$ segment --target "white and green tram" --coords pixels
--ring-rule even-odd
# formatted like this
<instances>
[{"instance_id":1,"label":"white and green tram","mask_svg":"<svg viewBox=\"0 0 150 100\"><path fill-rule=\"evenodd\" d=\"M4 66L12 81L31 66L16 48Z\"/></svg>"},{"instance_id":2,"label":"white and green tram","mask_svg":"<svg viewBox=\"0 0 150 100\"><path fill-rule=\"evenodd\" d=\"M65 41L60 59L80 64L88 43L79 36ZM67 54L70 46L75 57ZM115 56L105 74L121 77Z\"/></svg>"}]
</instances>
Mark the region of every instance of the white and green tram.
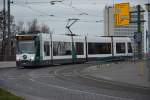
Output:
<instances>
[{"instance_id":1,"label":"white and green tram","mask_svg":"<svg viewBox=\"0 0 150 100\"><path fill-rule=\"evenodd\" d=\"M106 37L78 36L73 36L73 39L71 36L63 35L53 35L45 33L38 33L40 34L32 35L16 35L17 44L16 59L16 64L18 67L37 66L41 66L57 64L75 63L79 63L94 60L102 60L106 58L119 57L130 57L132 56L132 52L131 39L127 37Z\"/></svg>"}]
</instances>

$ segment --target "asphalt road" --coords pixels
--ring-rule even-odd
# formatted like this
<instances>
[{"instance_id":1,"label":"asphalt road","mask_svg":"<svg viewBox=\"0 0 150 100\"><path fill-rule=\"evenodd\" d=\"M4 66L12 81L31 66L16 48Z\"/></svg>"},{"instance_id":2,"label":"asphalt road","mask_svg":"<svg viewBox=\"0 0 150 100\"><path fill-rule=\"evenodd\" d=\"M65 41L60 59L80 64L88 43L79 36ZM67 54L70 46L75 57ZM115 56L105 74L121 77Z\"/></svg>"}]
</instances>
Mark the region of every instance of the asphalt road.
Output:
<instances>
[{"instance_id":1,"label":"asphalt road","mask_svg":"<svg viewBox=\"0 0 150 100\"><path fill-rule=\"evenodd\" d=\"M25 98L27 99L25 100L150 100L150 95L149 91L140 90L133 88L124 87L107 84L107 82L99 81L99 82L82 77L78 71L83 70L81 69L92 65L94 64L89 63L87 64L67 65L56 66L39 68L30 68L22 69L12 68L0 69L0 87L5 88L14 93Z\"/></svg>"}]
</instances>

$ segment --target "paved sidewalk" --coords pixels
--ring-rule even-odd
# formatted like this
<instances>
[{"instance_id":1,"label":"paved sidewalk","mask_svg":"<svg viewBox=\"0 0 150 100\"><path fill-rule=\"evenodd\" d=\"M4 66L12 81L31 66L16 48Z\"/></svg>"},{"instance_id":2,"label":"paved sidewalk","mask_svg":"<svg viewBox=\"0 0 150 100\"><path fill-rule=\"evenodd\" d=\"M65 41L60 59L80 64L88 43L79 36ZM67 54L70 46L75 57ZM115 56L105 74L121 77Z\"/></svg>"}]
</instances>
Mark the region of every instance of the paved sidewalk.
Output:
<instances>
[{"instance_id":1,"label":"paved sidewalk","mask_svg":"<svg viewBox=\"0 0 150 100\"><path fill-rule=\"evenodd\" d=\"M125 62L123 63L113 64L109 64L93 66L87 68L82 71L82 73L87 74L93 77L98 78L99 78L112 81L127 83L139 86L150 87L150 82L148 80L148 71L145 63L138 63L140 62L133 63L129 62Z\"/></svg>"},{"instance_id":2,"label":"paved sidewalk","mask_svg":"<svg viewBox=\"0 0 150 100\"><path fill-rule=\"evenodd\" d=\"M16 67L16 62L14 61L1 61L0 64L0 68L7 68Z\"/></svg>"}]
</instances>

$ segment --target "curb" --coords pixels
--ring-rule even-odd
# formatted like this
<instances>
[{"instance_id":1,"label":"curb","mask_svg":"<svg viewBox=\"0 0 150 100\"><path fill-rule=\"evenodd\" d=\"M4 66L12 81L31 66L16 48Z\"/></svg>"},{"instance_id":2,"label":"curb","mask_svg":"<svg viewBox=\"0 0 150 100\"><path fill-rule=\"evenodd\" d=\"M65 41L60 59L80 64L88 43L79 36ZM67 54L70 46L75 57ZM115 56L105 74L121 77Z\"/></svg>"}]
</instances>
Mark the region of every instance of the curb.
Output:
<instances>
[{"instance_id":1,"label":"curb","mask_svg":"<svg viewBox=\"0 0 150 100\"><path fill-rule=\"evenodd\" d=\"M15 68L16 67L16 63L13 61L8 62L4 61L6 62L0 62L0 69L11 68Z\"/></svg>"},{"instance_id":2,"label":"curb","mask_svg":"<svg viewBox=\"0 0 150 100\"><path fill-rule=\"evenodd\" d=\"M9 67L7 66L8 67L2 66L4 67L0 67L0 69L7 69L12 68L16 68L16 66Z\"/></svg>"}]
</instances>

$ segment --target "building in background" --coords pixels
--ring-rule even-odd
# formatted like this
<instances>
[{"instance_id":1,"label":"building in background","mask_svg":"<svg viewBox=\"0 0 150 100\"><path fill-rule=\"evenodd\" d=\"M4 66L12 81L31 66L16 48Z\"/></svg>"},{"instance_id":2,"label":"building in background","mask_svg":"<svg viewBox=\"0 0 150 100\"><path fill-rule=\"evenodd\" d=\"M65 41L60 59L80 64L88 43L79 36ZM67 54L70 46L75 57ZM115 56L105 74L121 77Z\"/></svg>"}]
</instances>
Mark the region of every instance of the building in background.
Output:
<instances>
[{"instance_id":1,"label":"building in background","mask_svg":"<svg viewBox=\"0 0 150 100\"><path fill-rule=\"evenodd\" d=\"M149 41L150 31L149 33L150 29L150 8L149 10L150 5L149 7L150 4L145 4L145 12L144 17L145 21L144 25L145 39L145 46L146 48L144 52L149 53L149 52L150 48L149 50L150 46Z\"/></svg>"},{"instance_id":2,"label":"building in background","mask_svg":"<svg viewBox=\"0 0 150 100\"><path fill-rule=\"evenodd\" d=\"M107 36L127 36L131 38L133 42L134 52L137 52L138 45L134 43L134 37L133 39L135 32L137 32L138 28L137 29L138 25L137 23L131 23L127 26L115 26L114 13L114 7L108 6L106 6L104 10L104 35ZM137 12L137 7L135 6L136 7L131 7L130 10L130 22L136 22L138 18L138 17L137 13L134 12ZM142 40L142 51L143 53L145 48L144 45L144 22L141 23ZM145 21L144 20L144 12L141 12L141 20ZM141 10L143 10L145 9L141 7Z\"/></svg>"}]
</instances>

